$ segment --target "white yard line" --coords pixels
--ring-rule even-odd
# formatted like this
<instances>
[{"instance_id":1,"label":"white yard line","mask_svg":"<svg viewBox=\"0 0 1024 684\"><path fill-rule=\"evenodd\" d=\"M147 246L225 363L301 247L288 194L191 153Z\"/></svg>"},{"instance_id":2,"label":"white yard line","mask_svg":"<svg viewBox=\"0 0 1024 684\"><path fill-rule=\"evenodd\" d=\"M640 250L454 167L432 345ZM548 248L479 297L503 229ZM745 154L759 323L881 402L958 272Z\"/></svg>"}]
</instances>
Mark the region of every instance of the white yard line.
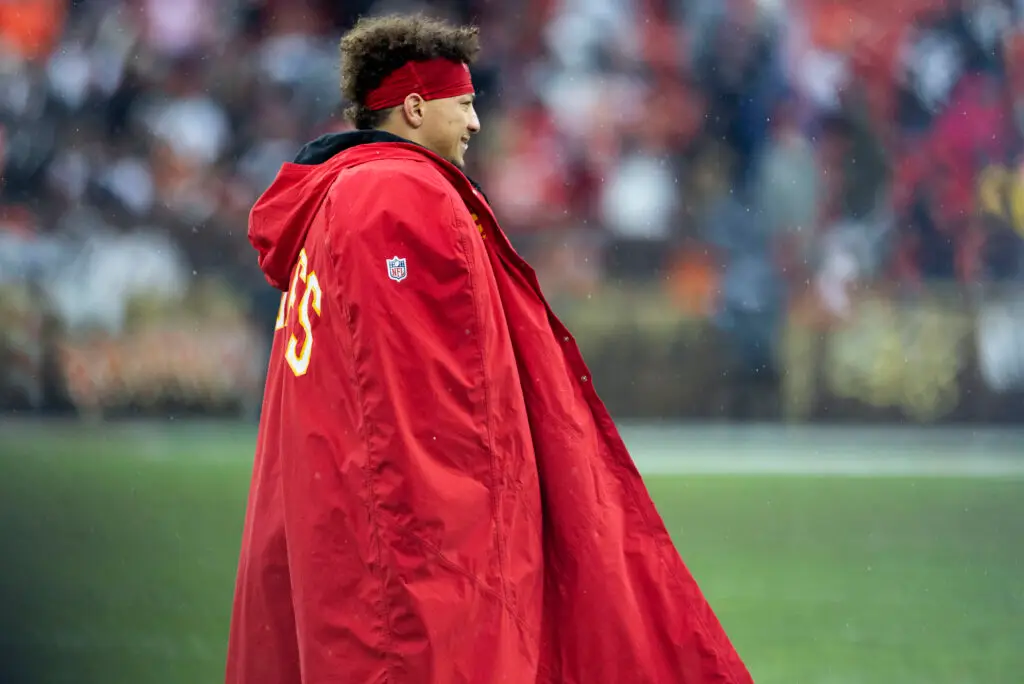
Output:
<instances>
[{"instance_id":1,"label":"white yard line","mask_svg":"<svg viewBox=\"0 0 1024 684\"><path fill-rule=\"evenodd\" d=\"M763 426L668 425L624 425L622 433L640 471L645 475L676 475L699 474L865 477L951 477L1024 478L1024 432L1019 429L927 428Z\"/></svg>"},{"instance_id":2,"label":"white yard line","mask_svg":"<svg viewBox=\"0 0 1024 684\"><path fill-rule=\"evenodd\" d=\"M800 455L769 453L759 456L718 454L712 455L657 455L638 450L633 453L638 470L645 476L722 475L768 476L899 477L964 477L987 478L1024 478L1024 460L999 457L980 457L960 458L888 455L883 457Z\"/></svg>"},{"instance_id":3,"label":"white yard line","mask_svg":"<svg viewBox=\"0 0 1024 684\"><path fill-rule=\"evenodd\" d=\"M645 423L622 423L620 430L641 474L653 476L712 475L759 476L922 477L1024 478L1024 428L833 426L813 426ZM235 422L175 421L140 421L86 427L73 421L12 420L0 418L0 458L10 444L75 440L118 443L117 458L123 457L126 442L132 458L153 462L176 461L214 465L251 460L256 425ZM63 458L66 450L62 447L55 456ZM182 449L181 438L185 439L189 448Z\"/></svg>"}]
</instances>

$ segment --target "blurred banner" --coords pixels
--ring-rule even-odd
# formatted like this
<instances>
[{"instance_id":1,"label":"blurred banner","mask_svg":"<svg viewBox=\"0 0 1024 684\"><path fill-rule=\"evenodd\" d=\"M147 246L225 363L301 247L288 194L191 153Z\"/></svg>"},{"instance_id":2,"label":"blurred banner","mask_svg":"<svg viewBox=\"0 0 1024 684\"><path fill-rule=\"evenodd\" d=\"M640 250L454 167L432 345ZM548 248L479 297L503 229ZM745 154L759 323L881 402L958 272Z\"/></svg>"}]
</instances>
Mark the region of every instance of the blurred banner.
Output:
<instances>
[{"instance_id":1,"label":"blurred banner","mask_svg":"<svg viewBox=\"0 0 1024 684\"><path fill-rule=\"evenodd\" d=\"M574 307L570 319L605 401L616 416L647 419L719 419L798 422L969 423L1024 423L1024 300L992 294L976 300L953 286L934 286L907 296L875 289L854 292L845 316L835 316L808 294L787 310L776 338L750 331L773 325L758 313L736 318L727 325L718 320L682 314L670 299L641 294L621 297L617 303L595 297L591 306Z\"/></svg>"},{"instance_id":2,"label":"blurred banner","mask_svg":"<svg viewBox=\"0 0 1024 684\"><path fill-rule=\"evenodd\" d=\"M0 333L0 409L23 413L56 414L73 412L87 418L137 417L187 415L254 416L261 398L269 336L252 317L248 301L219 278L194 278L174 246L152 234L120 236L91 236L85 244L45 243L39 240L4 243L8 255L15 254L22 269L0 269L11 277L0 283L0 317L5 323Z\"/></svg>"},{"instance_id":3,"label":"blurred banner","mask_svg":"<svg viewBox=\"0 0 1024 684\"><path fill-rule=\"evenodd\" d=\"M616 417L640 419L717 419L801 422L1024 423L1024 298L996 293L974 295L949 285L938 285L906 295L874 288L853 291L841 317L820 304L812 293L795 300L778 323L759 313L733 312L728 318L697 313L673 294L649 288L610 287L584 298L563 298L556 303L578 339L605 400ZM215 281L192 283L180 293L125 296L117 313L111 291L92 310L108 320L77 320L61 310L43 288L8 284L0 288L0 314L5 322L0 341L0 394L3 409L37 413L75 412L86 417L251 416L258 410L271 328L253 320L246 302ZM88 310L81 288L71 311L81 319Z\"/></svg>"}]
</instances>

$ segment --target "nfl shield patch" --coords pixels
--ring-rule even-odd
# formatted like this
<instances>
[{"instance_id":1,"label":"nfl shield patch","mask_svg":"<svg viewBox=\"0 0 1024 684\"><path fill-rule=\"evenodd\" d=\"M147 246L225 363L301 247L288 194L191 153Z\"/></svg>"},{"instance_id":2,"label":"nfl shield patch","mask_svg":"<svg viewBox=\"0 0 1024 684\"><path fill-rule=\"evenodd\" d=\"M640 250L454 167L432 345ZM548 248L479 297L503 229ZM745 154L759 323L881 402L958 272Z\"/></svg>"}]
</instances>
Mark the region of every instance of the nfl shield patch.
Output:
<instances>
[{"instance_id":1,"label":"nfl shield patch","mask_svg":"<svg viewBox=\"0 0 1024 684\"><path fill-rule=\"evenodd\" d=\"M404 280L407 276L406 259L396 256L386 261L389 278L397 282Z\"/></svg>"}]
</instances>

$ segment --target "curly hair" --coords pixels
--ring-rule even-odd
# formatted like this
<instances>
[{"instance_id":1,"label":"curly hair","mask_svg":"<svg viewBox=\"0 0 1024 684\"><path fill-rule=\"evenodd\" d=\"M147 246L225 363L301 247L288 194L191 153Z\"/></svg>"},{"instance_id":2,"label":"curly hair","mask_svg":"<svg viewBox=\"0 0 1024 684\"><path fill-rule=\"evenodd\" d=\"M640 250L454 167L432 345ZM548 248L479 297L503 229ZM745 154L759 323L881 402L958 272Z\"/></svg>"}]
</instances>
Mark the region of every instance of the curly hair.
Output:
<instances>
[{"instance_id":1,"label":"curly hair","mask_svg":"<svg viewBox=\"0 0 1024 684\"><path fill-rule=\"evenodd\" d=\"M479 29L474 26L455 26L417 13L416 15L391 15L371 18L363 17L340 41L341 65L341 87L343 96L351 104L344 113L357 129L365 130L379 127L390 113L391 109L372 111L365 104L367 96L389 75L407 62L443 58L472 64L479 53Z\"/></svg>"}]
</instances>

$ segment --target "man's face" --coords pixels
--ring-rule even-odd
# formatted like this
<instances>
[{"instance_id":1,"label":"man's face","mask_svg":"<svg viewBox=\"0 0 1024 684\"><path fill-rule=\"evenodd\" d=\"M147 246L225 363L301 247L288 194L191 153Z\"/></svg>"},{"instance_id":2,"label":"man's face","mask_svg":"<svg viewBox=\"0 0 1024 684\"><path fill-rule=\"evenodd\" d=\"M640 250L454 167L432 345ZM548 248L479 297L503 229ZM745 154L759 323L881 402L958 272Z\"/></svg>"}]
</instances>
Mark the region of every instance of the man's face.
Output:
<instances>
[{"instance_id":1,"label":"man's face","mask_svg":"<svg viewBox=\"0 0 1024 684\"><path fill-rule=\"evenodd\" d=\"M471 136L480 131L480 123L474 108L474 94L468 94L455 97L426 101L423 105L423 123L421 134L427 147L448 160L461 169L464 164L464 158Z\"/></svg>"}]
</instances>

